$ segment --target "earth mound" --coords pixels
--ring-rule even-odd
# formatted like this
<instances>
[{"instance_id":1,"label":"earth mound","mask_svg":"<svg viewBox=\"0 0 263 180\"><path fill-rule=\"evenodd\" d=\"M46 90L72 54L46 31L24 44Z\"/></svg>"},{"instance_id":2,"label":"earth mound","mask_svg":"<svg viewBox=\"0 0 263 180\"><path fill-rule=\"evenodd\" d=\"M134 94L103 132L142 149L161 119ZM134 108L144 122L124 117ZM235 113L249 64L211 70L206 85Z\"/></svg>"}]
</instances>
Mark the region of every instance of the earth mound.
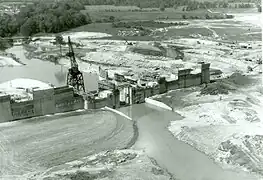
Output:
<instances>
[{"instance_id":1,"label":"earth mound","mask_svg":"<svg viewBox=\"0 0 263 180\"><path fill-rule=\"evenodd\" d=\"M230 90L234 90L228 86L221 81L219 82L217 82L209 84L201 89L201 90L200 94L203 95L213 95L224 94L228 94Z\"/></svg>"}]
</instances>

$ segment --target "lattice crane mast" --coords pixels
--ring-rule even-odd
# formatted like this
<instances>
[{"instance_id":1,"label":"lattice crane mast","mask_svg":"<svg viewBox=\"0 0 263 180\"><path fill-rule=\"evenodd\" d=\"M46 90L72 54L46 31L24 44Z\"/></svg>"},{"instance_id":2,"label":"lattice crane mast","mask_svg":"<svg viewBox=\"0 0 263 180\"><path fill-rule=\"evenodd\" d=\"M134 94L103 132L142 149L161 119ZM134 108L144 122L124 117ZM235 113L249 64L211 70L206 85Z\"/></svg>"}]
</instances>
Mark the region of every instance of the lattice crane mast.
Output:
<instances>
[{"instance_id":1,"label":"lattice crane mast","mask_svg":"<svg viewBox=\"0 0 263 180\"><path fill-rule=\"evenodd\" d=\"M74 52L72 44L70 38L70 36L68 36L68 43L69 51L66 55L70 58L71 66L68 71L67 78L67 85L69 85L73 87L75 91L79 93L80 92L85 92L85 88L84 83L83 76L82 72L79 71L77 61L76 61Z\"/></svg>"}]
</instances>

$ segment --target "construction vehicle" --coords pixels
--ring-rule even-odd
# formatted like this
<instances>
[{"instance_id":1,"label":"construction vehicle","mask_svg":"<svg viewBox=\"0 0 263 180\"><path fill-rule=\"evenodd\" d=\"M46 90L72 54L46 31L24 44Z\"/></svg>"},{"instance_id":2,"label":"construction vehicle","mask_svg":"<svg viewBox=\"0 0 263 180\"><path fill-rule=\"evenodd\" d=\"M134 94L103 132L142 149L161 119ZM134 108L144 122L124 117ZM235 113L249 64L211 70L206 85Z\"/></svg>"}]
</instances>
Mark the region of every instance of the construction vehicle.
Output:
<instances>
[{"instance_id":1,"label":"construction vehicle","mask_svg":"<svg viewBox=\"0 0 263 180\"><path fill-rule=\"evenodd\" d=\"M132 42L128 42L127 40L123 38L125 40L126 44L132 46L134 44Z\"/></svg>"},{"instance_id":2,"label":"construction vehicle","mask_svg":"<svg viewBox=\"0 0 263 180\"><path fill-rule=\"evenodd\" d=\"M79 94L80 94L86 91L85 90L83 75L81 71L79 70L77 62L75 56L72 44L70 38L70 36L68 36L68 42L69 52L65 55L68 56L70 58L71 66L68 71L67 78L67 85L72 86L75 92Z\"/></svg>"},{"instance_id":3,"label":"construction vehicle","mask_svg":"<svg viewBox=\"0 0 263 180\"><path fill-rule=\"evenodd\" d=\"M259 64L253 67L249 66L247 68L248 73L249 72L251 72L261 64Z\"/></svg>"}]
</instances>

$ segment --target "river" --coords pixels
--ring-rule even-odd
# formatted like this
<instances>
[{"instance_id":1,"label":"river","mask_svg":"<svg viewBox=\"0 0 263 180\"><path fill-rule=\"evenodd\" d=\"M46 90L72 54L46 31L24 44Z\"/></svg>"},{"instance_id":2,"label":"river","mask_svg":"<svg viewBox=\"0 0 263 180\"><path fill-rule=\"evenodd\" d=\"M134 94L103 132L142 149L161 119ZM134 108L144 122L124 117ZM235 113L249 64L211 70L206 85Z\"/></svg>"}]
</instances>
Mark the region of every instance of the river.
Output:
<instances>
[{"instance_id":1,"label":"river","mask_svg":"<svg viewBox=\"0 0 263 180\"><path fill-rule=\"evenodd\" d=\"M25 57L23 48L20 46L15 46L11 48L6 51L14 54L18 57L19 57L22 62L26 64L27 65L22 66L6 67L0 67L0 83L11 80L17 78L29 78L38 80L43 82L50 83L56 86L61 86L66 85L66 77L68 69L60 65L56 65L52 63L43 61L37 59L33 59L29 60ZM85 83L86 90L91 90L89 91L96 90L98 87L97 82L98 76L95 74L87 73L83 72L84 80L84 85Z\"/></svg>"},{"instance_id":2,"label":"river","mask_svg":"<svg viewBox=\"0 0 263 180\"><path fill-rule=\"evenodd\" d=\"M121 111L131 117L137 121L139 132L139 137L133 148L143 150L151 157L157 160L160 166L165 168L177 178L180 180L258 180L258 178L245 172L225 170L218 165L211 159L204 154L198 151L191 146L184 143L174 138L174 136L167 130L167 126L168 126L171 120L179 120L182 118L179 114L170 111L157 108L147 104L138 104L130 107L122 108Z\"/></svg>"}]
</instances>

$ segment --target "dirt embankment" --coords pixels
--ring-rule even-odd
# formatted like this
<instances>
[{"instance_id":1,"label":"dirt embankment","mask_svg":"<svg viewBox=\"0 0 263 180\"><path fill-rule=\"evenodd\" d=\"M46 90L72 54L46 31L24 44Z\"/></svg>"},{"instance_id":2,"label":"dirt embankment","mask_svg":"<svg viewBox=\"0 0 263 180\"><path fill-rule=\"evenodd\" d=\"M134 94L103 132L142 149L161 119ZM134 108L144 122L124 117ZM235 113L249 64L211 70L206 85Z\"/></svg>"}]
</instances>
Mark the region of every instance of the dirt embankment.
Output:
<instances>
[{"instance_id":1,"label":"dirt embankment","mask_svg":"<svg viewBox=\"0 0 263 180\"><path fill-rule=\"evenodd\" d=\"M256 83L259 82L251 77L243 75L239 73L233 73L232 75L224 79L218 80L215 82L211 83L207 85L202 88L200 94L203 95L212 95L225 94L229 94L230 91L233 91L231 92L238 90L238 88L243 87L251 86L251 85Z\"/></svg>"},{"instance_id":2,"label":"dirt embankment","mask_svg":"<svg viewBox=\"0 0 263 180\"><path fill-rule=\"evenodd\" d=\"M42 117L39 119L36 118L17 122L19 123L11 127L13 128L1 128L2 136L0 138L1 142L5 140L8 144L2 144L4 149L7 149L0 158L0 161L8 159L10 154L14 154L14 156L1 167L1 177L5 177L8 175L23 175L30 172L43 172L43 169L53 168L62 164L105 150L122 149L132 145L135 140L133 139L134 135L132 124L130 121L106 111L84 111L80 112L76 112L63 115L57 115L54 117ZM27 142L27 146L22 145ZM16 169L21 166L23 166L23 168ZM17 143L12 144L13 140ZM74 116L78 114L80 116Z\"/></svg>"},{"instance_id":3,"label":"dirt embankment","mask_svg":"<svg viewBox=\"0 0 263 180\"><path fill-rule=\"evenodd\" d=\"M50 171L31 179L46 180L88 180L102 179L113 180L127 180L140 178L140 179L163 180L175 180L171 175L164 170L160 168L156 162L139 151L127 150L117 150L113 151L104 151L100 153L90 156L84 158L80 160L67 163L62 167L56 170Z\"/></svg>"},{"instance_id":4,"label":"dirt embankment","mask_svg":"<svg viewBox=\"0 0 263 180\"><path fill-rule=\"evenodd\" d=\"M18 58L13 54L11 53L7 53L3 51L1 52L0 50L0 66L4 66L15 65L27 65L24 63Z\"/></svg>"}]
</instances>

